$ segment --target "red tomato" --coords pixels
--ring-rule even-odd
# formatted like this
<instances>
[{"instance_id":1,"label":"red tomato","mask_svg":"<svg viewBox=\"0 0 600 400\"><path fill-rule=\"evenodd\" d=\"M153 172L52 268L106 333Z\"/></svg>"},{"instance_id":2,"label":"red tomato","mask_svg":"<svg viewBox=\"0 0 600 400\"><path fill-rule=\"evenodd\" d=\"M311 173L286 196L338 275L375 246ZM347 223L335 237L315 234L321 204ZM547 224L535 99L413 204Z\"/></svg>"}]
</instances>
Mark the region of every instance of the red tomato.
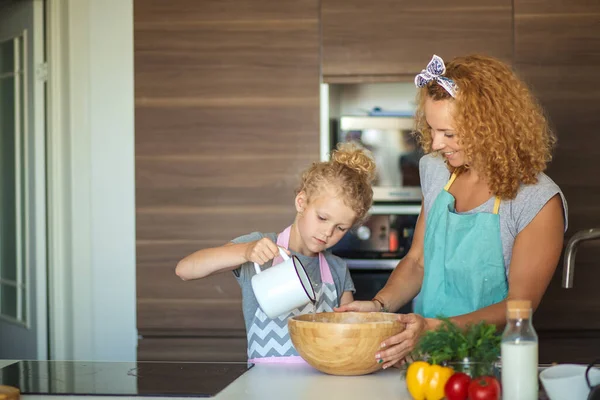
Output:
<instances>
[{"instance_id":1,"label":"red tomato","mask_svg":"<svg viewBox=\"0 0 600 400\"><path fill-rule=\"evenodd\" d=\"M452 375L445 384L444 393L447 400L467 400L468 396L468 390L471 379L467 374L461 372L457 372Z\"/></svg>"},{"instance_id":2,"label":"red tomato","mask_svg":"<svg viewBox=\"0 0 600 400\"><path fill-rule=\"evenodd\" d=\"M469 400L500 400L501 392L501 388L500 384L496 378L491 376L484 376L473 379L471 382L468 389Z\"/></svg>"}]
</instances>

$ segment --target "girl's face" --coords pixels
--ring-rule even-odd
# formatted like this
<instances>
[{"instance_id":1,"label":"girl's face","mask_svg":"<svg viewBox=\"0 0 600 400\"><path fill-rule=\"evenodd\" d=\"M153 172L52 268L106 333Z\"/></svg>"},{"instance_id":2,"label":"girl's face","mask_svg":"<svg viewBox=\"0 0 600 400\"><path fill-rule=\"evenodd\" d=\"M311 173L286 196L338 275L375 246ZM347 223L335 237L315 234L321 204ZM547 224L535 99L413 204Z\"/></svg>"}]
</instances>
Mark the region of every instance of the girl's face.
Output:
<instances>
[{"instance_id":1,"label":"girl's face","mask_svg":"<svg viewBox=\"0 0 600 400\"><path fill-rule=\"evenodd\" d=\"M432 150L438 152L445 157L449 164L454 167L459 167L463 165L467 162L458 140L454 125L452 114L454 110L454 104L452 100L442 100L436 101L428 97L425 102L425 114L427 122L431 129L432 141Z\"/></svg>"},{"instance_id":2,"label":"girl's face","mask_svg":"<svg viewBox=\"0 0 600 400\"><path fill-rule=\"evenodd\" d=\"M355 221L356 213L344 203L342 199L327 191L324 191L309 202L305 192L300 192L296 198L296 208L299 214L296 221L299 235L301 240L296 242L298 249L293 249L300 253L309 256L313 256L322 251L336 244L352 226Z\"/></svg>"}]
</instances>

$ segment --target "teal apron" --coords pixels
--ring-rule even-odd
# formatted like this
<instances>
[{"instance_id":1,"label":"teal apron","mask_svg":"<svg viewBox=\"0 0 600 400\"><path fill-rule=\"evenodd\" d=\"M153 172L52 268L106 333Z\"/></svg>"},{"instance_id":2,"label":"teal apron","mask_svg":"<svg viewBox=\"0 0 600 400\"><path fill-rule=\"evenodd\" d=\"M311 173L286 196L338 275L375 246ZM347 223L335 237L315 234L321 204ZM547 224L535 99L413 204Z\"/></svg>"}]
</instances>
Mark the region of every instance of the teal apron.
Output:
<instances>
[{"instance_id":1,"label":"teal apron","mask_svg":"<svg viewBox=\"0 0 600 400\"><path fill-rule=\"evenodd\" d=\"M427 318L435 318L440 316L451 317L469 313L504 300L507 296L508 290L500 233L499 211L500 199L496 197L493 213L459 214L455 212L455 200L448 190L456 177L455 173L437 197L427 216L424 244L424 274L422 286L414 305L415 312Z\"/></svg>"}]
</instances>

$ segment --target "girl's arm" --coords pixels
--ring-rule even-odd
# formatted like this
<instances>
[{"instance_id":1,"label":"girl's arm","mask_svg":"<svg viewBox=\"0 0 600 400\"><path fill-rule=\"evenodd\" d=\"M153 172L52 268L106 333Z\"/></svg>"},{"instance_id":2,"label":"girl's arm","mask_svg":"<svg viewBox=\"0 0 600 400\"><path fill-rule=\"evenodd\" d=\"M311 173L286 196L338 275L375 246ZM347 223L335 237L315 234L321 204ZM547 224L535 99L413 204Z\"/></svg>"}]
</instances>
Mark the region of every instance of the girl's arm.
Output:
<instances>
[{"instance_id":1,"label":"girl's arm","mask_svg":"<svg viewBox=\"0 0 600 400\"><path fill-rule=\"evenodd\" d=\"M248 261L255 262L261 265L274 258L279 255L279 247L270 239L265 237L259 240L246 243L229 243L219 247L203 249L195 252L179 261L176 267L176 273L182 280L189 280L202 278L217 273L234 270Z\"/></svg>"},{"instance_id":2,"label":"girl's arm","mask_svg":"<svg viewBox=\"0 0 600 400\"><path fill-rule=\"evenodd\" d=\"M353 301L354 300L353 295L354 294L350 291L346 291L342 294L340 302L340 306L347 304Z\"/></svg>"}]
</instances>

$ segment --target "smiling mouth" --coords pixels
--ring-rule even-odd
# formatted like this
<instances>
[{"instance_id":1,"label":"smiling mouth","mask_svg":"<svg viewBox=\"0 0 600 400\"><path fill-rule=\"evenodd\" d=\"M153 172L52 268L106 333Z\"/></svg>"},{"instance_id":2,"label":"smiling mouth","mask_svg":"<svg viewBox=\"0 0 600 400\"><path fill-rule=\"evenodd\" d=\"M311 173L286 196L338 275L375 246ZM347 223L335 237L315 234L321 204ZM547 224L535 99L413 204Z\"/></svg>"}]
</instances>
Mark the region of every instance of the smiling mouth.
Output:
<instances>
[{"instance_id":1,"label":"smiling mouth","mask_svg":"<svg viewBox=\"0 0 600 400\"><path fill-rule=\"evenodd\" d=\"M322 239L315 238L318 242L322 244L326 244L326 241L320 240Z\"/></svg>"}]
</instances>

